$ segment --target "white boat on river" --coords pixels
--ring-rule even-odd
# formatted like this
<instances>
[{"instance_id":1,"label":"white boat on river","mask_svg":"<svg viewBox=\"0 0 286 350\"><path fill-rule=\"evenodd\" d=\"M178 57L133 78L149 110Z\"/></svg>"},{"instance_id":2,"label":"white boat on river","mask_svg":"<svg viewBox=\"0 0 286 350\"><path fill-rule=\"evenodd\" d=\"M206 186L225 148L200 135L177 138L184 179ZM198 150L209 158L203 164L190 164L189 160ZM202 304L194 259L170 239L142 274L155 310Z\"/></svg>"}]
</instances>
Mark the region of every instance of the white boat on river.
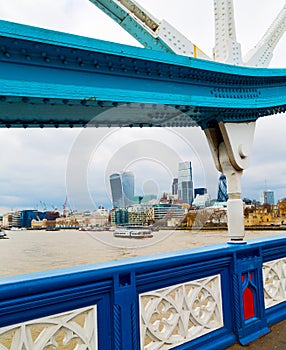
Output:
<instances>
[{"instance_id":1,"label":"white boat on river","mask_svg":"<svg viewBox=\"0 0 286 350\"><path fill-rule=\"evenodd\" d=\"M127 238L141 239L148 238L152 238L153 236L152 231L149 229L127 229L122 228L115 230L114 234L113 232L114 237Z\"/></svg>"}]
</instances>

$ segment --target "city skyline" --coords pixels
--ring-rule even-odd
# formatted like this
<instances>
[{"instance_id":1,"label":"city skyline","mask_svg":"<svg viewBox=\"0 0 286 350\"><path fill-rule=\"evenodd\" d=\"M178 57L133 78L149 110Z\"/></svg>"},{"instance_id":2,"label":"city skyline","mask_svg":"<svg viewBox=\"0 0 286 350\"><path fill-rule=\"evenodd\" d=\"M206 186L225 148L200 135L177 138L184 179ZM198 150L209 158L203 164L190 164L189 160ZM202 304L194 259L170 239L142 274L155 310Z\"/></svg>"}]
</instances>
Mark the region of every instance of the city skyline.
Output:
<instances>
[{"instance_id":1,"label":"city skyline","mask_svg":"<svg viewBox=\"0 0 286 350\"><path fill-rule=\"evenodd\" d=\"M0 212L16 208L36 208L42 200L50 207L54 206L61 207L67 194L73 208L95 208L102 204L106 207L112 205L108 186L108 175L111 161L118 155L115 163L124 163L123 170L132 170L138 180L136 192L143 190L161 193L168 190L176 173L176 165L170 165L169 154L176 160L194 159L194 187L207 187L212 198L216 197L218 172L215 168L204 134L199 128L166 130L156 129L93 130L87 133L91 140L85 139L79 147L78 140L86 133L79 129L26 129L4 129L0 129L0 143L2 151L0 157L2 167L0 177ZM0 0L0 18L6 20L48 28L86 36L138 46L138 43L88 1L59 0L55 3L41 0L39 7L34 5L34 1ZM259 200L260 192L265 189L265 179L275 194L275 201L286 197L286 190L284 152L286 146L285 131L286 125L285 114L258 119L251 164L242 177L242 196ZM145 8L160 19L164 18L176 27L210 56L214 42L214 30L212 1L202 0L199 7L197 1L177 1L176 6L169 0L160 1L138 0ZM256 44L284 4L283 0L269 2L255 0L251 2L240 0L234 2L238 40L242 45L244 53ZM274 53L270 67L285 67L286 36L285 34ZM89 142L91 149L85 170L78 162L70 169L71 158L76 155L83 161L87 156L85 145ZM84 184L78 185L78 178L83 179ZM77 144L78 153L74 151ZM149 146L150 152L145 153Z\"/></svg>"}]
</instances>

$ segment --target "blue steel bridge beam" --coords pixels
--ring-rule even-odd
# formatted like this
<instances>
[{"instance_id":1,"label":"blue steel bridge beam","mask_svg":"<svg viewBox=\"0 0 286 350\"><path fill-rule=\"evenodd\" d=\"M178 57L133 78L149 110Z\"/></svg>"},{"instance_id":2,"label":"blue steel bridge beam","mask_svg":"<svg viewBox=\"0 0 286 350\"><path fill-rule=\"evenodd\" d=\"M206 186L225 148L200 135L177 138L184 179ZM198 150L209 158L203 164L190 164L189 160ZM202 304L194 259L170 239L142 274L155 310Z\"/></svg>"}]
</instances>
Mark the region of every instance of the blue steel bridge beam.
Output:
<instances>
[{"instance_id":1,"label":"blue steel bridge beam","mask_svg":"<svg viewBox=\"0 0 286 350\"><path fill-rule=\"evenodd\" d=\"M94 126L178 126L189 127L198 125L205 131L218 170L225 172L230 190L230 200L228 204L229 224L229 235L232 242L243 242L244 231L240 183L242 172L248 165L253 138L255 121L260 117L286 111L286 69L261 69L233 66L171 54L122 45L6 22L0 20L0 126L12 127L81 126L89 125Z\"/></svg>"},{"instance_id":2,"label":"blue steel bridge beam","mask_svg":"<svg viewBox=\"0 0 286 350\"><path fill-rule=\"evenodd\" d=\"M255 120L259 117L285 111L286 99L286 70L272 70L237 67L170 54L122 45L6 22L0 20L0 66L1 72L0 81L1 85L0 98L0 126L82 126L92 120L94 125L103 126L151 125L166 126L194 126L196 123L205 129L218 122L246 122ZM144 104L149 111L136 111L136 115L132 112L126 116L100 117L102 112L121 105L129 104ZM156 108L152 114L152 104L172 106L175 111L159 118Z\"/></svg>"}]
</instances>

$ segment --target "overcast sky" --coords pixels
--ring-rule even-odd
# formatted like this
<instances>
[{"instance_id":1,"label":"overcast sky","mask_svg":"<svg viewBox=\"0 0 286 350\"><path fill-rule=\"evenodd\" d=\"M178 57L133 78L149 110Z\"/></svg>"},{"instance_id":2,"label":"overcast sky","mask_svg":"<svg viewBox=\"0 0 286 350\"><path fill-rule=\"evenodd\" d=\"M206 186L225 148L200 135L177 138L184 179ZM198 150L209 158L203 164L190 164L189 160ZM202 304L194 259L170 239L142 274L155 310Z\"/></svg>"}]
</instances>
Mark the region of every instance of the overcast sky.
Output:
<instances>
[{"instance_id":1,"label":"overcast sky","mask_svg":"<svg viewBox=\"0 0 286 350\"><path fill-rule=\"evenodd\" d=\"M34 208L43 209L44 202L49 210L55 205L61 209L67 195L73 209L93 209L102 204L107 207L111 207L108 177L113 171L132 170L135 174L137 194L170 191L172 179L177 173L177 161L191 160L193 164L194 187L207 187L212 197L216 197L218 174L215 168L203 133L198 127L189 129L107 129L33 129L0 129L1 164L0 179L0 213L11 209ZM140 46L133 38L87 0L0 0L0 19L121 43ZM286 140L285 134L286 126L285 114L271 117L261 118L257 123L251 166L245 172L243 178L243 197L258 199L260 191L266 189L274 190L276 200L286 197L286 164L285 160ZM214 40L213 0L164 0L137 0L141 5L160 20L164 18L204 51L211 56ZM286 0L234 0L237 40L241 43L244 54L256 44L267 29L284 4ZM286 33L275 50L270 67L286 67Z\"/></svg>"}]
</instances>

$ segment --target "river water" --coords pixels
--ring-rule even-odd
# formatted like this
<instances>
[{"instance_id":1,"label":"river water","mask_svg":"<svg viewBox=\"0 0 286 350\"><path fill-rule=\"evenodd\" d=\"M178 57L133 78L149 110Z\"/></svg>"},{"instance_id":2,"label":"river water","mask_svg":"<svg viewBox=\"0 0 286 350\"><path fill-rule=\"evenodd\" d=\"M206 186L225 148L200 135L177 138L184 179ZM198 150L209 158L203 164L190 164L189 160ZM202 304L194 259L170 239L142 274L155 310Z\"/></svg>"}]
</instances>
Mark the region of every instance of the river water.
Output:
<instances>
[{"instance_id":1,"label":"river water","mask_svg":"<svg viewBox=\"0 0 286 350\"><path fill-rule=\"evenodd\" d=\"M29 230L25 231L6 231L8 239L0 239L0 277L30 273L67 267L78 266L107 261L116 260L179 250L196 248L226 242L228 239L227 231L181 230L183 231L165 230L154 232L153 238L148 238L141 240L113 237L113 232L88 232L73 230L50 231L38 230ZM276 236L285 235L286 231L246 231L246 240L269 236Z\"/></svg>"}]
</instances>

